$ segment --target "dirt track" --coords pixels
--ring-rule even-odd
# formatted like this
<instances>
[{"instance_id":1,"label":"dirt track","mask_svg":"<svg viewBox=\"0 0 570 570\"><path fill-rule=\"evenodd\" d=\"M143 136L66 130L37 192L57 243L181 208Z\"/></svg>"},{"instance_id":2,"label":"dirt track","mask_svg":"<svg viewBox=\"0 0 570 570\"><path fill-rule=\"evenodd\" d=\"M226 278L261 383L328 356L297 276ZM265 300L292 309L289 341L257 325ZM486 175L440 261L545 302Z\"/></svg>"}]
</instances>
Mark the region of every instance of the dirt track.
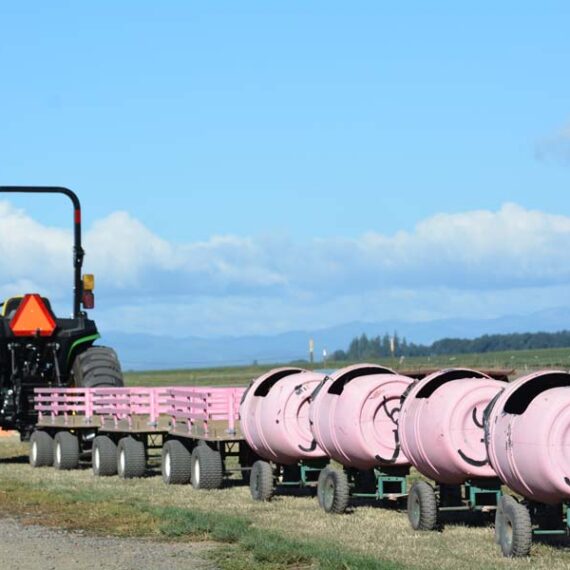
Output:
<instances>
[{"instance_id":1,"label":"dirt track","mask_svg":"<svg viewBox=\"0 0 570 570\"><path fill-rule=\"evenodd\" d=\"M96 567L102 570L138 570L151 569L156 570L211 569L216 567L199 555L209 548L203 544L153 542L148 540L95 537L79 533L49 529L38 526L25 526L12 519L0 519L0 558L2 567L17 570L91 570Z\"/></svg>"}]
</instances>

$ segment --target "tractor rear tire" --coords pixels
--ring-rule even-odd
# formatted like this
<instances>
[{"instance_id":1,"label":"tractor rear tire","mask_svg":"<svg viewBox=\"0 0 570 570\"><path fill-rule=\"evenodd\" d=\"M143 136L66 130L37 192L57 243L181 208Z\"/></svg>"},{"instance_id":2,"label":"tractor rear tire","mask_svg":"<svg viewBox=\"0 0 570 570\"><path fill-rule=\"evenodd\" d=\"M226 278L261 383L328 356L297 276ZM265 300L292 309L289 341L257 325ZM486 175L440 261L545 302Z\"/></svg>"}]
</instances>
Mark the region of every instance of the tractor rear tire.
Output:
<instances>
[{"instance_id":1,"label":"tractor rear tire","mask_svg":"<svg viewBox=\"0 0 570 570\"><path fill-rule=\"evenodd\" d=\"M48 432L40 430L35 430L32 434L30 440L30 453L29 457L30 465L35 468L53 465L54 457L54 441L52 436Z\"/></svg>"},{"instance_id":2,"label":"tractor rear tire","mask_svg":"<svg viewBox=\"0 0 570 570\"><path fill-rule=\"evenodd\" d=\"M88 388L108 386L109 387L120 387L124 386L124 382L120 364L116 352L110 347L89 347L75 358L72 369L72 374L75 386Z\"/></svg>"},{"instance_id":3,"label":"tractor rear tire","mask_svg":"<svg viewBox=\"0 0 570 570\"><path fill-rule=\"evenodd\" d=\"M206 445L199 445L194 448L191 457L191 480L192 486L196 489L203 489L205 490L218 489L222 486L223 480L223 468L221 454Z\"/></svg>"},{"instance_id":4,"label":"tractor rear tire","mask_svg":"<svg viewBox=\"0 0 570 570\"><path fill-rule=\"evenodd\" d=\"M146 455L144 443L130 436L120 439L117 449L117 472L120 478L126 479L142 477L145 473L146 469Z\"/></svg>"},{"instance_id":5,"label":"tractor rear tire","mask_svg":"<svg viewBox=\"0 0 570 570\"><path fill-rule=\"evenodd\" d=\"M275 490L273 469L270 463L262 460L258 460L253 464L250 479L250 492L254 501L270 501L273 496Z\"/></svg>"},{"instance_id":6,"label":"tractor rear tire","mask_svg":"<svg viewBox=\"0 0 570 570\"><path fill-rule=\"evenodd\" d=\"M78 468L80 452L79 441L77 437L68 431L60 431L55 435L54 442L53 465L56 470L70 470Z\"/></svg>"},{"instance_id":7,"label":"tractor rear tire","mask_svg":"<svg viewBox=\"0 0 570 570\"><path fill-rule=\"evenodd\" d=\"M348 478L344 470L335 469L330 467L325 467L319 475L317 490L318 499L321 506L327 513L340 514L344 514L347 508L350 496L350 490Z\"/></svg>"},{"instance_id":8,"label":"tractor rear tire","mask_svg":"<svg viewBox=\"0 0 570 570\"><path fill-rule=\"evenodd\" d=\"M532 544L532 525L529 510L510 495L502 495L496 512L495 527L496 542L500 545L502 552L505 557L525 557L529 555Z\"/></svg>"},{"instance_id":9,"label":"tractor rear tire","mask_svg":"<svg viewBox=\"0 0 570 570\"><path fill-rule=\"evenodd\" d=\"M438 508L437 499L433 487L424 481L418 481L412 485L408 496L407 505L407 511L410 524L414 530L427 531L432 531L438 529Z\"/></svg>"},{"instance_id":10,"label":"tractor rear tire","mask_svg":"<svg viewBox=\"0 0 570 570\"><path fill-rule=\"evenodd\" d=\"M183 443L173 438L165 443L162 450L162 456L161 469L163 481L167 484L188 484L191 479L191 467L192 469L191 453Z\"/></svg>"},{"instance_id":11,"label":"tractor rear tire","mask_svg":"<svg viewBox=\"0 0 570 570\"><path fill-rule=\"evenodd\" d=\"M104 435L100 435L94 438L92 449L92 471L95 476L112 476L117 474L117 446L113 440L109 437Z\"/></svg>"}]
</instances>

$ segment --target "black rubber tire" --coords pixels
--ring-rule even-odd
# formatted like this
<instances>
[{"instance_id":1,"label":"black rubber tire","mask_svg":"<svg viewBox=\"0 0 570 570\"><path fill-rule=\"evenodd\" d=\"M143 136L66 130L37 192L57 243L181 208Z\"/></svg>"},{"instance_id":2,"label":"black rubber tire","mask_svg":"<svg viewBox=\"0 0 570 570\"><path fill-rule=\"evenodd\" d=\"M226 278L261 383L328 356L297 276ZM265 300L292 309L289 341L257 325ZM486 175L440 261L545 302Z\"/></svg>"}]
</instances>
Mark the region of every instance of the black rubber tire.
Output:
<instances>
[{"instance_id":1,"label":"black rubber tire","mask_svg":"<svg viewBox=\"0 0 570 570\"><path fill-rule=\"evenodd\" d=\"M350 488L348 478L344 470L335 469L330 467L327 467L320 472L317 488L317 492L319 504L327 513L338 514L344 514L348 506L350 495Z\"/></svg>"},{"instance_id":2,"label":"black rubber tire","mask_svg":"<svg viewBox=\"0 0 570 570\"><path fill-rule=\"evenodd\" d=\"M79 465L80 450L78 437L67 431L58 431L54 437L53 458L53 465L56 470L69 470L76 469Z\"/></svg>"},{"instance_id":3,"label":"black rubber tire","mask_svg":"<svg viewBox=\"0 0 570 570\"><path fill-rule=\"evenodd\" d=\"M39 430L35 430L32 434L30 440L30 447L29 462L32 467L36 468L53 465L54 457L54 441L52 436L45 431Z\"/></svg>"},{"instance_id":4,"label":"black rubber tire","mask_svg":"<svg viewBox=\"0 0 570 570\"><path fill-rule=\"evenodd\" d=\"M76 357L72 367L72 371L73 384L77 387L97 387L101 386L120 387L124 386L124 382L120 364L116 352L110 347L90 347Z\"/></svg>"},{"instance_id":5,"label":"black rubber tire","mask_svg":"<svg viewBox=\"0 0 570 570\"><path fill-rule=\"evenodd\" d=\"M118 444L117 449L117 473L120 478L126 479L142 477L145 473L146 469L146 453L144 443L132 437L128 436L121 439Z\"/></svg>"},{"instance_id":6,"label":"black rubber tire","mask_svg":"<svg viewBox=\"0 0 570 570\"><path fill-rule=\"evenodd\" d=\"M417 481L412 486L409 492L407 502L407 511L409 522L414 530L427 531L432 531L438 529L438 508L437 499L433 487L424 481Z\"/></svg>"},{"instance_id":7,"label":"black rubber tire","mask_svg":"<svg viewBox=\"0 0 570 570\"><path fill-rule=\"evenodd\" d=\"M500 546L502 552L505 557L527 557L530 553L532 542L532 526L530 514L526 506L518 502L511 495L503 495L500 500L496 513L495 522L495 532L496 540Z\"/></svg>"},{"instance_id":8,"label":"black rubber tire","mask_svg":"<svg viewBox=\"0 0 570 570\"><path fill-rule=\"evenodd\" d=\"M183 443L178 440L174 439L166 442L162 449L162 454L161 469L163 481L167 484L188 484L191 479L191 467L192 469L191 453Z\"/></svg>"},{"instance_id":9,"label":"black rubber tire","mask_svg":"<svg viewBox=\"0 0 570 570\"><path fill-rule=\"evenodd\" d=\"M103 435L99 435L93 440L92 451L92 471L95 476L112 476L117 474L117 445L110 437Z\"/></svg>"},{"instance_id":10,"label":"black rubber tire","mask_svg":"<svg viewBox=\"0 0 570 570\"><path fill-rule=\"evenodd\" d=\"M329 466L327 466L320 471L317 483L317 499L320 507L324 509L323 499L324 495L321 491L324 484L324 480L325 480L328 473L332 468Z\"/></svg>"},{"instance_id":11,"label":"black rubber tire","mask_svg":"<svg viewBox=\"0 0 570 570\"><path fill-rule=\"evenodd\" d=\"M223 467L221 455L218 451L212 449L206 445L199 445L194 448L191 457L191 480L192 486L196 489L208 490L221 488L223 481Z\"/></svg>"},{"instance_id":12,"label":"black rubber tire","mask_svg":"<svg viewBox=\"0 0 570 570\"><path fill-rule=\"evenodd\" d=\"M250 474L250 492L254 501L270 501L273 496L275 490L273 469L269 462L258 460L253 465Z\"/></svg>"}]
</instances>

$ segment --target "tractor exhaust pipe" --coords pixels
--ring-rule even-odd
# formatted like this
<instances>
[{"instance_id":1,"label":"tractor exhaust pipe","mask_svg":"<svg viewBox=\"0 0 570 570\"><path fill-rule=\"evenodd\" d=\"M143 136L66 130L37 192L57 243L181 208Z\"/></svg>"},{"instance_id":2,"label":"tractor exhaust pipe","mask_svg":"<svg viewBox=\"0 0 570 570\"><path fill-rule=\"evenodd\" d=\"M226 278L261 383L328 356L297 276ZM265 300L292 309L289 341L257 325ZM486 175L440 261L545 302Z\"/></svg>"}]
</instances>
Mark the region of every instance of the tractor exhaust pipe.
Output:
<instances>
[{"instance_id":1,"label":"tractor exhaust pipe","mask_svg":"<svg viewBox=\"0 0 570 570\"><path fill-rule=\"evenodd\" d=\"M81 207L79 199L73 191L63 187L43 187L21 186L0 186L0 192L5 193L46 194L64 194L71 200L74 208L74 216L73 220L74 228L74 245L73 249L74 255L74 280L73 303L73 314L74 318L79 318L83 316L81 309L81 302L83 290L81 276L84 254L81 238Z\"/></svg>"}]
</instances>

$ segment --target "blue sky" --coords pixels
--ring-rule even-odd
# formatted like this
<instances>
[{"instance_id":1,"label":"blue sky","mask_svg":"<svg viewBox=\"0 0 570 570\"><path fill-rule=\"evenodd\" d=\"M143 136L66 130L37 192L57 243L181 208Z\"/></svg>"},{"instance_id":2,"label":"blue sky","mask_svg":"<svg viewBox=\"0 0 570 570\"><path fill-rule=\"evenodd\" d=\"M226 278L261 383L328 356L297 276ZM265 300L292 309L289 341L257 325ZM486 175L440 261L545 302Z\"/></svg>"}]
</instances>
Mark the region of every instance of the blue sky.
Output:
<instances>
[{"instance_id":1,"label":"blue sky","mask_svg":"<svg viewBox=\"0 0 570 570\"><path fill-rule=\"evenodd\" d=\"M0 58L3 80L0 92L0 179L7 184L60 184L75 188L83 200L90 258L99 272L99 317L108 328L168 330L147 305L174 307L180 318L175 330L195 334L263 333L399 315L410 320L474 314L488 317L566 305L569 280L560 251L567 249L570 202L569 4L565 2L392 3L296 2L55 2L0 3ZM54 244L63 243L54 226L65 228L69 213L65 202L13 200L27 217L53 229ZM40 283L25 265L3 269L6 294L25 284L48 287L57 297L64 268L50 261L48 280ZM19 227L28 227L11 209L3 213ZM40 259L61 251L54 245Z\"/></svg>"}]
</instances>

